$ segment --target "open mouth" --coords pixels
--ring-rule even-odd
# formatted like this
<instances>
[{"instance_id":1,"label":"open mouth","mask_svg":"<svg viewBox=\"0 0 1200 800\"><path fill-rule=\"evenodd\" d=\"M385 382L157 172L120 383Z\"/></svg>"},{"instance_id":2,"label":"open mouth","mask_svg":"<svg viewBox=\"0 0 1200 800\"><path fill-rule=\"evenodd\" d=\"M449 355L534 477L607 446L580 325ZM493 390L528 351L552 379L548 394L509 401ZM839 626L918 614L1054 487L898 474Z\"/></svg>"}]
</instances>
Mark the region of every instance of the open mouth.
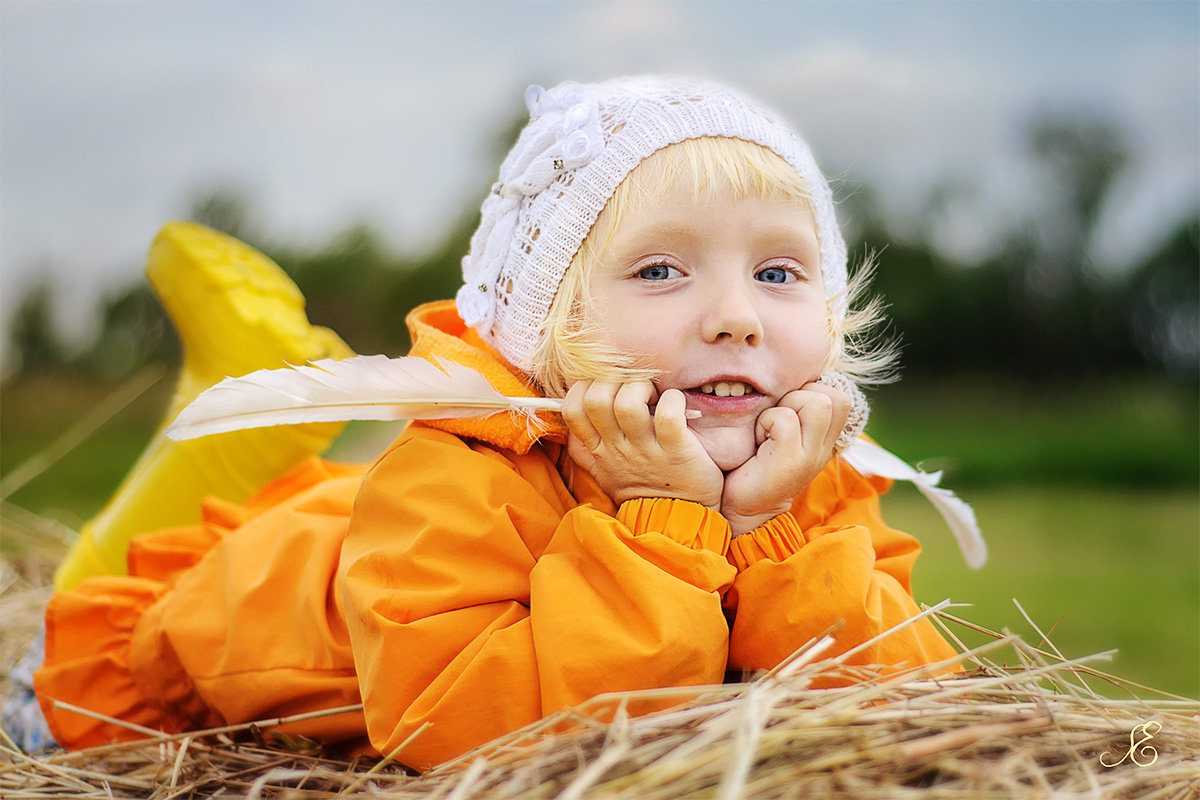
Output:
<instances>
[{"instance_id":1,"label":"open mouth","mask_svg":"<svg viewBox=\"0 0 1200 800\"><path fill-rule=\"evenodd\" d=\"M726 381L722 380L703 384L698 389L699 393L719 397L739 397L758 393L752 385L739 381Z\"/></svg>"}]
</instances>

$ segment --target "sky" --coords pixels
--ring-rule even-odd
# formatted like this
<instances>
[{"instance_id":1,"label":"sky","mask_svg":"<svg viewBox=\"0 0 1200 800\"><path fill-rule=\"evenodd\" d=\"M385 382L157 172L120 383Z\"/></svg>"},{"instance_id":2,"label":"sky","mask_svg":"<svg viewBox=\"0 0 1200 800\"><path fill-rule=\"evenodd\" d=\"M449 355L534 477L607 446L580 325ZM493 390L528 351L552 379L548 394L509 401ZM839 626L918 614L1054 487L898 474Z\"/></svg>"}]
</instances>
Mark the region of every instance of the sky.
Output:
<instances>
[{"instance_id":1,"label":"sky","mask_svg":"<svg viewBox=\"0 0 1200 800\"><path fill-rule=\"evenodd\" d=\"M981 256L1010 221L1033 213L1046 187L1026 157L1022 136L1039 112L1095 114L1121 125L1135 153L1095 244L1101 260L1118 269L1153 247L1180 220L1200 208L1200 2L816 2L360 2L220 0L160 2L0 0L0 330L7 330L15 304L33 282L49 277L61 290L60 314L75 337L89 336L98 299L139 279L149 243L163 222L185 215L197 196L233 188L249 199L255 224L273 241L315 246L358 221L374 225L398 251L414 255L440 239L467 208L477 205L498 170L497 139L521 110L524 86L647 72L696 74L734 84L779 110L799 128L843 196L862 184L874 187L899 227L923 207L934 186L949 179L971 189L936 233L947 250L967 260Z\"/></svg>"}]
</instances>

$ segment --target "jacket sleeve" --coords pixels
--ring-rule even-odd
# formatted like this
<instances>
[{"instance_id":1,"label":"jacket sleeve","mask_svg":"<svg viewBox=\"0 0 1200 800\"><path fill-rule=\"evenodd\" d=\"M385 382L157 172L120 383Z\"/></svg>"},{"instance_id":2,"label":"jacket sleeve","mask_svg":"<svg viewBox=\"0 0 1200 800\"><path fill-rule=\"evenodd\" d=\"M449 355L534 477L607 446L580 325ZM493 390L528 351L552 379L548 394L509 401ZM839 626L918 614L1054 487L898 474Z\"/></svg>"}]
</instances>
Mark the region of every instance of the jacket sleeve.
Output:
<instances>
[{"instance_id":1,"label":"jacket sleeve","mask_svg":"<svg viewBox=\"0 0 1200 800\"><path fill-rule=\"evenodd\" d=\"M729 667L747 670L770 669L813 638L839 623L834 646L823 655L837 656L919 613L911 594L910 573L921 548L915 538L885 526L880 515L879 493L891 484L883 479L867 479L836 458L786 513L733 540L727 555L739 572L726 598L726 606L736 614L731 633ZM928 620L922 620L853 655L846 663L900 668L932 663L955 654ZM836 680L823 680L821 686L838 685Z\"/></svg>"},{"instance_id":2,"label":"jacket sleeve","mask_svg":"<svg viewBox=\"0 0 1200 800\"><path fill-rule=\"evenodd\" d=\"M371 469L361 487L342 554L341 593L372 745L387 754L427 722L431 723L397 757L420 770L602 692L721 682L727 660L728 630L720 600L735 572L724 556L730 535L723 517L696 504L671 500L630 500L610 515L588 505L576 506L545 455L505 455L426 428L396 445Z\"/></svg>"}]
</instances>

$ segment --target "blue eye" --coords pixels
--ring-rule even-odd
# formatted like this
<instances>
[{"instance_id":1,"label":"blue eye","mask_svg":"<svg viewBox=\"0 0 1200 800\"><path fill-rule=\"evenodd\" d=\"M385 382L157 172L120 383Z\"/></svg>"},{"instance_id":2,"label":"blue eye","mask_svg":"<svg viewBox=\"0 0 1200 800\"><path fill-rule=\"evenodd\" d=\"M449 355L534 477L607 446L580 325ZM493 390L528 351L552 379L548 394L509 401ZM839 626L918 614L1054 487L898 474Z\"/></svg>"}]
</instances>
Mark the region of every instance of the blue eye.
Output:
<instances>
[{"instance_id":1,"label":"blue eye","mask_svg":"<svg viewBox=\"0 0 1200 800\"><path fill-rule=\"evenodd\" d=\"M783 267L767 267L756 274L756 279L763 282L777 284L782 284L796 279L796 276L790 271Z\"/></svg>"},{"instance_id":2,"label":"blue eye","mask_svg":"<svg viewBox=\"0 0 1200 800\"><path fill-rule=\"evenodd\" d=\"M660 281L670 279L675 268L667 264L653 264L642 269L638 273L638 277L646 280L655 281Z\"/></svg>"}]
</instances>

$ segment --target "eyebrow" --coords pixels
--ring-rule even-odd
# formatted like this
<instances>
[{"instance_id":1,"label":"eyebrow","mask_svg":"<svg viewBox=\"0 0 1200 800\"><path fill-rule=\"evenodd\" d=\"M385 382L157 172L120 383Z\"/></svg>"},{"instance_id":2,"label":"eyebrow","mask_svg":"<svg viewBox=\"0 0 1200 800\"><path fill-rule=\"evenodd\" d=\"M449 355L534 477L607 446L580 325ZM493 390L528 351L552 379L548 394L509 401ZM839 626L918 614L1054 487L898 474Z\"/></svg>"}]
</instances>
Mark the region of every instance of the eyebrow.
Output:
<instances>
[{"instance_id":1,"label":"eyebrow","mask_svg":"<svg viewBox=\"0 0 1200 800\"><path fill-rule=\"evenodd\" d=\"M655 238L665 236L687 236L702 235L695 225L682 222L666 221L654 223L640 228L633 232L636 242L649 238Z\"/></svg>"},{"instance_id":2,"label":"eyebrow","mask_svg":"<svg viewBox=\"0 0 1200 800\"><path fill-rule=\"evenodd\" d=\"M650 224L631 232L631 249L640 250L650 245L659 238L675 236L690 237L700 239L706 236L705 231L693 224L674 221L663 221ZM774 225L755 231L756 239L774 246L801 247L807 248L811 246L819 250L820 245L818 237L798 233L797 228L789 225Z\"/></svg>"}]
</instances>

